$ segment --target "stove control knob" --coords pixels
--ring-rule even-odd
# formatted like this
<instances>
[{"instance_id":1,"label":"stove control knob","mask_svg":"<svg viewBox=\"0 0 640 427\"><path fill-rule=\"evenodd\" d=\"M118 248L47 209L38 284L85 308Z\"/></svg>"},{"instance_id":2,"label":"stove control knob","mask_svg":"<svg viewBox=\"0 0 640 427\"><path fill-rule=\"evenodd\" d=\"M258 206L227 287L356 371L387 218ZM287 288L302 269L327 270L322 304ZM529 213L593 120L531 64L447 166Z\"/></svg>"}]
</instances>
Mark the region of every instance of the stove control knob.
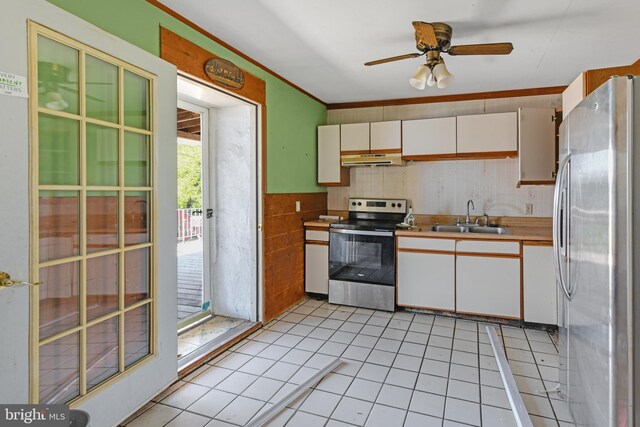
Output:
<instances>
[{"instance_id":1,"label":"stove control knob","mask_svg":"<svg viewBox=\"0 0 640 427\"><path fill-rule=\"evenodd\" d=\"M397 205L398 208L401 208L402 206L401 202L400 204L399 202Z\"/></svg>"},{"instance_id":2,"label":"stove control knob","mask_svg":"<svg viewBox=\"0 0 640 427\"><path fill-rule=\"evenodd\" d=\"M396 204L394 203L393 202L391 206L393 207L391 208L394 208L396 207Z\"/></svg>"},{"instance_id":3,"label":"stove control knob","mask_svg":"<svg viewBox=\"0 0 640 427\"><path fill-rule=\"evenodd\" d=\"M354 206L356 205L356 202L353 202L351 203L353 207Z\"/></svg>"},{"instance_id":4,"label":"stove control knob","mask_svg":"<svg viewBox=\"0 0 640 427\"><path fill-rule=\"evenodd\" d=\"M358 202L357 205L360 206L363 204L360 202Z\"/></svg>"}]
</instances>

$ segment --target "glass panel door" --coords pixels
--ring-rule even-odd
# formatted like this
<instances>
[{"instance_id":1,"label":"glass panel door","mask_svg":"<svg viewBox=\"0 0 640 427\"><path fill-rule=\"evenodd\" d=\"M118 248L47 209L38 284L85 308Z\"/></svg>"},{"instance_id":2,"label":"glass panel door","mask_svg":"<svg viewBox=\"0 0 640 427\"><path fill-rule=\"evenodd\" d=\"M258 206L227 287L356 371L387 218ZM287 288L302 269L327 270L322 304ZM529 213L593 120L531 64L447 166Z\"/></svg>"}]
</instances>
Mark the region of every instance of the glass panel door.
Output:
<instances>
[{"instance_id":1,"label":"glass panel door","mask_svg":"<svg viewBox=\"0 0 640 427\"><path fill-rule=\"evenodd\" d=\"M153 353L152 339L154 284L153 188L151 156L153 135L151 91L154 76L36 24L30 24L31 85L38 88L31 106L32 123L36 124L33 141L33 183L32 221L37 232L32 236L32 276L44 283L32 291L32 379L31 396L34 403L67 403L82 397Z\"/></svg>"},{"instance_id":2,"label":"glass panel door","mask_svg":"<svg viewBox=\"0 0 640 427\"><path fill-rule=\"evenodd\" d=\"M182 101L179 101L177 113L177 154L178 164L177 181L178 195L177 218L178 233L177 240L178 268L178 329L182 329L211 314L208 246L209 230L208 226L212 213L208 203L208 168L208 109Z\"/></svg>"}]
</instances>

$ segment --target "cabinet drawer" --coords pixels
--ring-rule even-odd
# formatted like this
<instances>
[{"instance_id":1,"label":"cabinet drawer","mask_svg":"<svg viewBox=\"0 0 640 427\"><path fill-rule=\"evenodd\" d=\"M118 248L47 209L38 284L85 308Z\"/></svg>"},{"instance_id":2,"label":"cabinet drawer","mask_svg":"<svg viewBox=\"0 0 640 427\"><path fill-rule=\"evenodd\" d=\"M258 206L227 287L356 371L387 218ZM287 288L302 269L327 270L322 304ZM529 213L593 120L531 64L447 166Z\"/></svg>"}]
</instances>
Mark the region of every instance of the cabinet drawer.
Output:
<instances>
[{"instance_id":1,"label":"cabinet drawer","mask_svg":"<svg viewBox=\"0 0 640 427\"><path fill-rule=\"evenodd\" d=\"M447 251L455 251L455 240L426 238L406 237L398 237L398 249L419 249L424 250Z\"/></svg>"},{"instance_id":2,"label":"cabinet drawer","mask_svg":"<svg viewBox=\"0 0 640 427\"><path fill-rule=\"evenodd\" d=\"M329 232L327 231L310 230L306 230L305 233L305 240L324 241L328 242L329 240Z\"/></svg>"},{"instance_id":3,"label":"cabinet drawer","mask_svg":"<svg viewBox=\"0 0 640 427\"><path fill-rule=\"evenodd\" d=\"M479 240L463 240L461 241L457 241L456 246L456 251L459 252L484 253L509 254L520 255L520 243L518 242L483 241Z\"/></svg>"}]
</instances>

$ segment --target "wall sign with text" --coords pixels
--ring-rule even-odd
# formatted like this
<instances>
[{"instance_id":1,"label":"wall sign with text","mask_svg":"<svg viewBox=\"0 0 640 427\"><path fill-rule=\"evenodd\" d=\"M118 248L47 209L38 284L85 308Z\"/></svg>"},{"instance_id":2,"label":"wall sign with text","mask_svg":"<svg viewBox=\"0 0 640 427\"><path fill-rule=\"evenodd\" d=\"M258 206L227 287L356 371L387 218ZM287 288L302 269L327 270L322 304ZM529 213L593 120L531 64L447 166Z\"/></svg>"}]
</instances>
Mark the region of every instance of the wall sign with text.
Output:
<instances>
[{"instance_id":1,"label":"wall sign with text","mask_svg":"<svg viewBox=\"0 0 640 427\"><path fill-rule=\"evenodd\" d=\"M227 60L219 58L215 58L208 60L205 64L205 72L211 80L224 86L235 89L239 89L243 87L245 82L245 77L243 71L231 62Z\"/></svg>"}]
</instances>

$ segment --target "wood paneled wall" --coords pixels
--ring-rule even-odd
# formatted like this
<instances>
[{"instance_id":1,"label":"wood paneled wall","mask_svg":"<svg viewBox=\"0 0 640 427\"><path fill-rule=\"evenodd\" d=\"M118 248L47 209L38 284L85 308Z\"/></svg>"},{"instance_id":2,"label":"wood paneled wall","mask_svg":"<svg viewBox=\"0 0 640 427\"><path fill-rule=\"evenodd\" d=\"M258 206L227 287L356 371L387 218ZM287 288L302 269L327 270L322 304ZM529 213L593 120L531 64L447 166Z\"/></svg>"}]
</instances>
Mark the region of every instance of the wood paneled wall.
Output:
<instances>
[{"instance_id":1,"label":"wood paneled wall","mask_svg":"<svg viewBox=\"0 0 640 427\"><path fill-rule=\"evenodd\" d=\"M304 235L303 222L308 220L317 219L319 215L327 214L327 193L290 193L286 194L265 194L264 225L265 264L264 285L264 323L276 317L289 307L301 300L305 296L304 283ZM301 202L301 211L295 212L296 200Z\"/></svg>"}]
</instances>

